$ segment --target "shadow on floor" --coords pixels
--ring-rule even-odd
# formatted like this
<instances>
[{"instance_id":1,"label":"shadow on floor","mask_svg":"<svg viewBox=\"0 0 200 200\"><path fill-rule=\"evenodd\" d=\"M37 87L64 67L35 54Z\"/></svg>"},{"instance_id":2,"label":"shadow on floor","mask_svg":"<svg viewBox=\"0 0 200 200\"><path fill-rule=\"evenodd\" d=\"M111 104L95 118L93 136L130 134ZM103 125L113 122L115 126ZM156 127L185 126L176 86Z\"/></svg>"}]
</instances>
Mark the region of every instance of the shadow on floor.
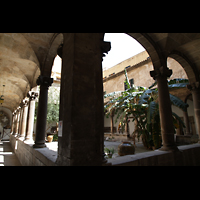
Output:
<instances>
[{"instance_id":1,"label":"shadow on floor","mask_svg":"<svg viewBox=\"0 0 200 200\"><path fill-rule=\"evenodd\" d=\"M21 165L17 157L14 152L13 152L9 141L8 141L2 140L4 141L0 141L0 166L21 166Z\"/></svg>"}]
</instances>

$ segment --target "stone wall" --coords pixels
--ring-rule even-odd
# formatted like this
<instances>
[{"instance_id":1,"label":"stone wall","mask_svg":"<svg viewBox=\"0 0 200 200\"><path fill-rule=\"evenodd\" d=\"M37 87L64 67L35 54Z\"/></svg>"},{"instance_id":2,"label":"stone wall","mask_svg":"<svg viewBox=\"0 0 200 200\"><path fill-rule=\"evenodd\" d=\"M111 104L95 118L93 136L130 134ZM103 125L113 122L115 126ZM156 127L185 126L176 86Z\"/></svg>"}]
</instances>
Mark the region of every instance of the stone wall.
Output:
<instances>
[{"instance_id":1,"label":"stone wall","mask_svg":"<svg viewBox=\"0 0 200 200\"><path fill-rule=\"evenodd\" d=\"M180 146L177 148L181 151L174 152L166 151L155 150L155 151L146 152L133 155L129 155L113 158L108 160L108 164L112 164L114 166L200 166L200 144L191 144L193 145L188 145Z\"/></svg>"},{"instance_id":2,"label":"stone wall","mask_svg":"<svg viewBox=\"0 0 200 200\"><path fill-rule=\"evenodd\" d=\"M50 159L49 158L49 157L44 155L43 152L44 152L46 148L39 149L35 149L31 146L34 144L29 144L25 143L14 136L12 135L10 135L10 143L12 148L14 152L18 158L22 166L55 166L55 164L54 160ZM47 150L50 151L51 154L51 150ZM57 152L56 153L57 155Z\"/></svg>"},{"instance_id":3,"label":"stone wall","mask_svg":"<svg viewBox=\"0 0 200 200\"><path fill-rule=\"evenodd\" d=\"M156 81L151 77L149 72L153 70L153 67L151 59L143 60L127 69L127 73L129 80L133 78L134 79L134 83L137 87L138 86L148 87ZM124 69L122 69L122 71L104 79L103 82L104 92L105 90L107 94L111 92L118 91L124 91L124 86L125 76ZM167 66L174 71L173 72L173 73L169 80L176 78L183 78L188 79L187 75L183 68L182 67L178 62L171 58L167 58ZM115 67L110 68L114 73L116 65ZM108 71L107 69L104 73Z\"/></svg>"}]
</instances>

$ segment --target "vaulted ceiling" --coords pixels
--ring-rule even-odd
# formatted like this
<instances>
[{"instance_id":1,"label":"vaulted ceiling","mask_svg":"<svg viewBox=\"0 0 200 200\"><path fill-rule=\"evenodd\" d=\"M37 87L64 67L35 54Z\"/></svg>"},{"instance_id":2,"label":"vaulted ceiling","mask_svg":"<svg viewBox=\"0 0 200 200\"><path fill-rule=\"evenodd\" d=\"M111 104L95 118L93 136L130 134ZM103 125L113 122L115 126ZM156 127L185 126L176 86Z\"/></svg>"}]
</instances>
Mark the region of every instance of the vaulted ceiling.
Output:
<instances>
[{"instance_id":1,"label":"vaulted ceiling","mask_svg":"<svg viewBox=\"0 0 200 200\"><path fill-rule=\"evenodd\" d=\"M55 38L59 35L56 33L0 33L0 93L1 93L3 85L5 85L4 94L4 101L3 106L9 108L12 112L18 107L21 101L26 95L29 90L36 86L36 79L44 68L48 67L46 63L50 66L53 64L53 60L56 55L57 49L63 39L61 36L57 42L55 42ZM155 62L156 63L158 52L166 57L171 56L183 65L184 68L189 75L190 81L198 81L200 72L200 33L127 33L141 43Z\"/></svg>"},{"instance_id":2,"label":"vaulted ceiling","mask_svg":"<svg viewBox=\"0 0 200 200\"><path fill-rule=\"evenodd\" d=\"M40 73L40 64L43 60L45 55L48 50L49 41L52 37L52 34L38 34L32 33L30 34L26 33L20 34L22 33L0 33L0 91L2 91L3 85L5 85L4 92L4 101L3 106L8 108L12 111L18 107L20 102L26 95L28 91L32 88L36 86L36 80Z\"/></svg>"}]
</instances>

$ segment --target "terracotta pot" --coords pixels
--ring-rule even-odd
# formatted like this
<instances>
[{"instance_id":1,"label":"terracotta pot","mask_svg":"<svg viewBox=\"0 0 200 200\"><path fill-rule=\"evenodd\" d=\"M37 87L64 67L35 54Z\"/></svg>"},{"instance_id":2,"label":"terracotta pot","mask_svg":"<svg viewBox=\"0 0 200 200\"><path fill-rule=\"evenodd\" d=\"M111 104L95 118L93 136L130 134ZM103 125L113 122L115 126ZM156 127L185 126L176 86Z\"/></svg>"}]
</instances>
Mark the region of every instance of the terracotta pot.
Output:
<instances>
[{"instance_id":1,"label":"terracotta pot","mask_svg":"<svg viewBox=\"0 0 200 200\"><path fill-rule=\"evenodd\" d=\"M47 142L52 142L53 138L53 135L48 135L47 140L49 141Z\"/></svg>"},{"instance_id":2,"label":"terracotta pot","mask_svg":"<svg viewBox=\"0 0 200 200\"><path fill-rule=\"evenodd\" d=\"M129 142L122 142L118 147L118 154L121 156L133 154L135 153L135 147Z\"/></svg>"}]
</instances>

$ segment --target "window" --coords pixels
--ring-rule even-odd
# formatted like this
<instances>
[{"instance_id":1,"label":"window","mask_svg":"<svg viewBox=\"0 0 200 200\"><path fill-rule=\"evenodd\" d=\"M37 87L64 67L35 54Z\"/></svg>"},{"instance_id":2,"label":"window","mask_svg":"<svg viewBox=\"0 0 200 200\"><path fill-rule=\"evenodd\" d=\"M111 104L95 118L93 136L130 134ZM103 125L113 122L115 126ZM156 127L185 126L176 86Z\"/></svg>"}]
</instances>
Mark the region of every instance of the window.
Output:
<instances>
[{"instance_id":1,"label":"window","mask_svg":"<svg viewBox=\"0 0 200 200\"><path fill-rule=\"evenodd\" d=\"M131 87L132 87L134 83L134 79L133 78L129 80Z\"/></svg>"},{"instance_id":2,"label":"window","mask_svg":"<svg viewBox=\"0 0 200 200\"><path fill-rule=\"evenodd\" d=\"M132 87L134 83L134 79L133 78L129 80L130 86ZM126 84L124 82L124 90L128 89Z\"/></svg>"}]
</instances>

